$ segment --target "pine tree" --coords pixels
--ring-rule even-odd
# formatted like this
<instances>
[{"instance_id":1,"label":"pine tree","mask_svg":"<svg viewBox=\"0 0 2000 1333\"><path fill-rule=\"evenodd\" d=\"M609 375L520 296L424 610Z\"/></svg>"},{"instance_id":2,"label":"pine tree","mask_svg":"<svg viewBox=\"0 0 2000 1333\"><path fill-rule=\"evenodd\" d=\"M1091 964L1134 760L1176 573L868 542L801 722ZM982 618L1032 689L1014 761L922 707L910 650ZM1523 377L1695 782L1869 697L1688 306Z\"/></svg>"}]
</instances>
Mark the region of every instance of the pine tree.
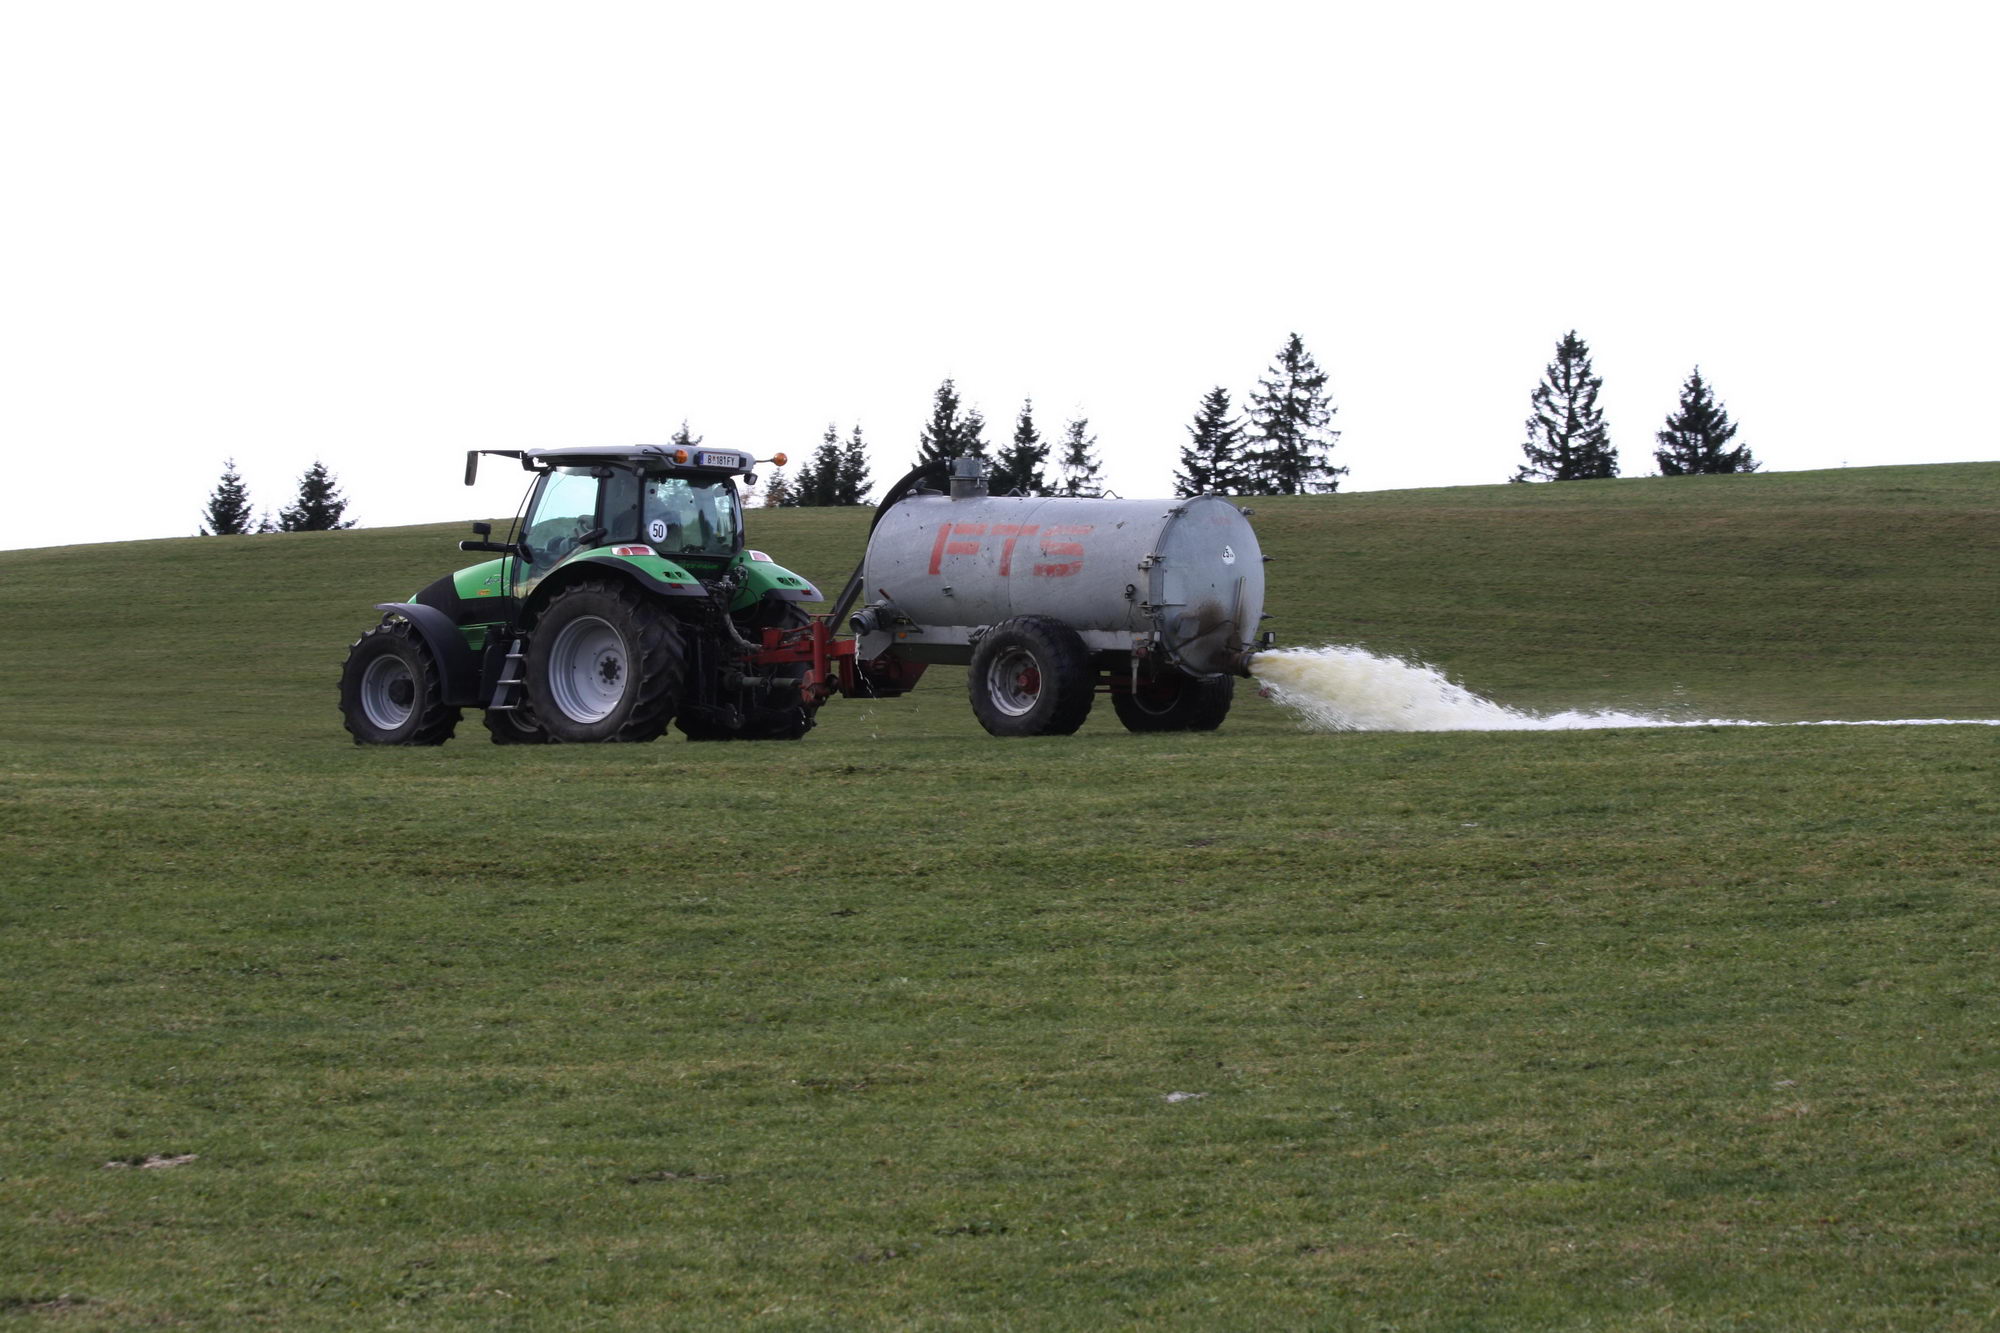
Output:
<instances>
[{"instance_id":1,"label":"pine tree","mask_svg":"<svg viewBox=\"0 0 2000 1333\"><path fill-rule=\"evenodd\" d=\"M773 465L761 492L760 503L763 508L792 507L799 504L791 483L786 477L781 466Z\"/></svg>"},{"instance_id":2,"label":"pine tree","mask_svg":"<svg viewBox=\"0 0 2000 1333\"><path fill-rule=\"evenodd\" d=\"M1189 429L1191 443L1180 450L1180 468L1175 475L1175 495L1186 497L1207 494L1240 494L1248 488L1244 442L1245 430L1241 419L1232 416L1228 390L1218 385L1206 394Z\"/></svg>"},{"instance_id":3,"label":"pine tree","mask_svg":"<svg viewBox=\"0 0 2000 1333\"><path fill-rule=\"evenodd\" d=\"M703 442L703 437L691 436L688 423L685 418L669 440L670 446L692 450Z\"/></svg>"},{"instance_id":4,"label":"pine tree","mask_svg":"<svg viewBox=\"0 0 2000 1333\"><path fill-rule=\"evenodd\" d=\"M793 503L803 506L819 507L837 504L841 481L842 451L836 426L829 422L811 459L802 467L793 489Z\"/></svg>"},{"instance_id":5,"label":"pine tree","mask_svg":"<svg viewBox=\"0 0 2000 1333\"><path fill-rule=\"evenodd\" d=\"M280 509L278 528L286 532L323 531L351 528L354 524L352 520L342 521L347 502L337 491L337 480L320 461L316 460L302 477L297 498L293 504Z\"/></svg>"},{"instance_id":6,"label":"pine tree","mask_svg":"<svg viewBox=\"0 0 2000 1333\"><path fill-rule=\"evenodd\" d=\"M1666 417L1665 428L1655 434L1660 447L1654 456L1663 476L1756 472L1760 466L1746 446L1728 447L1738 430L1696 366L1681 390L1678 411Z\"/></svg>"},{"instance_id":7,"label":"pine tree","mask_svg":"<svg viewBox=\"0 0 2000 1333\"><path fill-rule=\"evenodd\" d=\"M1596 401L1603 381L1593 373L1588 345L1572 330L1559 343L1556 356L1531 397L1532 416L1525 422L1524 463L1510 480L1518 482L1614 478L1618 462Z\"/></svg>"},{"instance_id":8,"label":"pine tree","mask_svg":"<svg viewBox=\"0 0 2000 1333\"><path fill-rule=\"evenodd\" d=\"M1054 493L1067 496L1097 497L1103 492L1100 474L1100 464L1094 452L1096 438L1089 435L1087 418L1080 417L1069 422L1065 429L1062 455L1059 462L1060 476Z\"/></svg>"},{"instance_id":9,"label":"pine tree","mask_svg":"<svg viewBox=\"0 0 2000 1333\"><path fill-rule=\"evenodd\" d=\"M250 497L233 459L227 459L223 473L203 512L205 521L199 535L244 535L254 530Z\"/></svg>"},{"instance_id":10,"label":"pine tree","mask_svg":"<svg viewBox=\"0 0 2000 1333\"><path fill-rule=\"evenodd\" d=\"M921 431L918 458L920 464L969 456L983 459L986 454L983 415L975 408L961 413L961 405L953 380L947 377L935 392L932 416Z\"/></svg>"},{"instance_id":11,"label":"pine tree","mask_svg":"<svg viewBox=\"0 0 2000 1333\"><path fill-rule=\"evenodd\" d=\"M1043 472L1051 448L1041 435L1033 417L1032 400L1027 399L1019 412L1011 441L997 455L989 482L990 493L997 495L1020 494L1026 496L1041 496L1050 493Z\"/></svg>"},{"instance_id":12,"label":"pine tree","mask_svg":"<svg viewBox=\"0 0 2000 1333\"><path fill-rule=\"evenodd\" d=\"M1334 492L1348 469L1331 465L1327 455L1342 434L1329 424L1337 411L1326 395L1327 373L1320 369L1294 331L1250 399L1250 415L1257 433L1251 450L1249 470L1252 493L1302 494L1314 491Z\"/></svg>"},{"instance_id":13,"label":"pine tree","mask_svg":"<svg viewBox=\"0 0 2000 1333\"><path fill-rule=\"evenodd\" d=\"M847 506L866 504L870 488L870 470L861 426L857 422L842 451L834 504Z\"/></svg>"}]
</instances>

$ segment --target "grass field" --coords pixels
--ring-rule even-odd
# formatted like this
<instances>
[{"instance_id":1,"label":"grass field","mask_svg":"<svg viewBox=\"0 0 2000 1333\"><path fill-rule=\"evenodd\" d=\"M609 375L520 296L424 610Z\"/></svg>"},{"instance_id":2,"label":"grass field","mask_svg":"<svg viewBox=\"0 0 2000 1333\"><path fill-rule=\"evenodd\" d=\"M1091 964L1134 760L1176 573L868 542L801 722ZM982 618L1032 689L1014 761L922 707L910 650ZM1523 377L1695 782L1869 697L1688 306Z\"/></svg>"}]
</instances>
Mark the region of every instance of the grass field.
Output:
<instances>
[{"instance_id":1,"label":"grass field","mask_svg":"<svg viewBox=\"0 0 2000 1333\"><path fill-rule=\"evenodd\" d=\"M338 727L333 679L372 602L405 596L457 560L455 526L0 552L0 941L6 1056L0 1075L0 1315L68 1327L682 1327L1989 1328L2000 1322L2000 1156L1994 1145L2000 730L1972 727L1315 736L1248 694L1216 735L1128 736L1103 709L1076 738L999 743L980 733L948 671L902 701L833 704L799 745L498 748L471 717L439 751L358 750ZM1769 719L2000 715L2000 464L1365 494L1257 504L1284 642L1344 641L1427 659L1510 705L1643 707ZM755 543L829 584L859 552L861 511L756 514Z\"/></svg>"}]
</instances>

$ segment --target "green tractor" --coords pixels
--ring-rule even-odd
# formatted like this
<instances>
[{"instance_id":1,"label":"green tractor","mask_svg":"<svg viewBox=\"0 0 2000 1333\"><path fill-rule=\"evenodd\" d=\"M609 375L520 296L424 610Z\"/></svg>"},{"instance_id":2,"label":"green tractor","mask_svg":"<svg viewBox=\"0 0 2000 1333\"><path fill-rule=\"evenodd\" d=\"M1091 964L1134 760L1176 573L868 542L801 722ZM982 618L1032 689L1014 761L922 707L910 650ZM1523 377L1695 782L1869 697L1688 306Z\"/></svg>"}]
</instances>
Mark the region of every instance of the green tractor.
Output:
<instances>
[{"instance_id":1,"label":"green tractor","mask_svg":"<svg viewBox=\"0 0 2000 1333\"><path fill-rule=\"evenodd\" d=\"M491 525L478 524L460 549L497 557L438 579L405 603L378 603L384 618L351 646L340 682L340 708L356 744L438 745L451 737L465 707L481 707L492 740L504 744L653 741L673 722L691 740L796 740L813 727L818 704L828 693L827 630L800 606L822 597L810 581L746 547L737 476L754 483L755 459L741 452L697 447L635 446L469 453L465 481L473 483L481 453L516 458L535 478L525 511L507 542L490 541Z\"/></svg>"}]
</instances>

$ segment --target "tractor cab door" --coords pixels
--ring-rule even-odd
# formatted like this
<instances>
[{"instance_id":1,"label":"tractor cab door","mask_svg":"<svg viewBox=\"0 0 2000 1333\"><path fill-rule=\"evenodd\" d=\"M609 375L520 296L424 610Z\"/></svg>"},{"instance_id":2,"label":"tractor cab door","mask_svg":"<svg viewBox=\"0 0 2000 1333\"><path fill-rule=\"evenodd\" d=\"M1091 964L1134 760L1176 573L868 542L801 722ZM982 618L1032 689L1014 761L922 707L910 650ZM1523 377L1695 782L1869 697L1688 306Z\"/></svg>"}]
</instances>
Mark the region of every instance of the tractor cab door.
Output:
<instances>
[{"instance_id":1,"label":"tractor cab door","mask_svg":"<svg viewBox=\"0 0 2000 1333\"><path fill-rule=\"evenodd\" d=\"M604 527L603 498L607 476L617 475L604 468L558 467L541 476L525 520L519 544L519 558L513 562L513 596L523 598L560 563L581 548L580 543L594 531Z\"/></svg>"}]
</instances>

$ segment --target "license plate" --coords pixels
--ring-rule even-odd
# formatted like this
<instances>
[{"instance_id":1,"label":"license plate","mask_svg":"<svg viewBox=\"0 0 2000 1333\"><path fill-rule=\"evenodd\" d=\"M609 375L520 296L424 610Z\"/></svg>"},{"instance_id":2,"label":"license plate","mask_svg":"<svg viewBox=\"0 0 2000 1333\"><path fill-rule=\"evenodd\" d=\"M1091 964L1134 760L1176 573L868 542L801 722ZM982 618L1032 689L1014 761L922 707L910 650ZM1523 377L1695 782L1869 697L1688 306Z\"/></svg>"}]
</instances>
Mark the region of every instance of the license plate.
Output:
<instances>
[{"instance_id":1,"label":"license plate","mask_svg":"<svg viewBox=\"0 0 2000 1333\"><path fill-rule=\"evenodd\" d=\"M739 465L739 457L732 453L705 451L699 451L696 456L697 466L718 467L735 467Z\"/></svg>"}]
</instances>

